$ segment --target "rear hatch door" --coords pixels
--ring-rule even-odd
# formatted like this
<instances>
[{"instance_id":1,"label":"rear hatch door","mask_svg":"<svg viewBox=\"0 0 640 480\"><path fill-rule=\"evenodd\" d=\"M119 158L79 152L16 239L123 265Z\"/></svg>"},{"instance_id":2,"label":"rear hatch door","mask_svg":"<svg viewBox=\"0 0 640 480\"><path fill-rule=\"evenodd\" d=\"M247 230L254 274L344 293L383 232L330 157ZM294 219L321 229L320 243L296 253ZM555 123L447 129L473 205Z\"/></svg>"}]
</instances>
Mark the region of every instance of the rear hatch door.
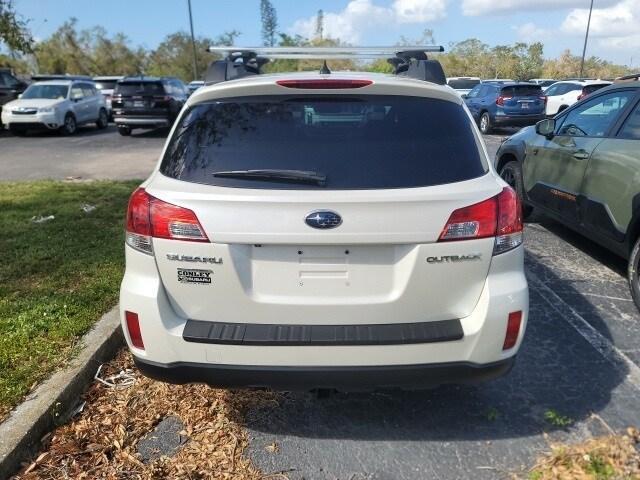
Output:
<instances>
[{"instance_id":1,"label":"rear hatch door","mask_svg":"<svg viewBox=\"0 0 640 480\"><path fill-rule=\"evenodd\" d=\"M502 188L488 170L471 122L463 108L454 102L416 97L359 95L315 96L294 94L221 100L197 105L183 114L168 145L160 170L147 187L148 193L162 200L194 211L211 243L153 239L156 259L163 284L176 311L187 319L231 322L341 324L396 323L447 320L468 316L480 298L492 257L494 238L449 242L437 241L453 211L495 196ZM241 173L259 170L311 172L326 177L324 182L297 181L287 178L245 176ZM314 217L329 212L341 220L320 227ZM189 276L204 277L208 280L188 280Z\"/></svg>"},{"instance_id":2,"label":"rear hatch door","mask_svg":"<svg viewBox=\"0 0 640 480\"><path fill-rule=\"evenodd\" d=\"M150 116L165 115L168 110L170 98L166 94L162 82L158 81L128 81L124 82L119 82L114 93L113 104L114 108L118 108L125 115Z\"/></svg>"},{"instance_id":3,"label":"rear hatch door","mask_svg":"<svg viewBox=\"0 0 640 480\"><path fill-rule=\"evenodd\" d=\"M543 113L545 108L545 98L542 89L539 85L515 85L502 88L500 94L503 99L503 107L505 115L531 115Z\"/></svg>"}]
</instances>

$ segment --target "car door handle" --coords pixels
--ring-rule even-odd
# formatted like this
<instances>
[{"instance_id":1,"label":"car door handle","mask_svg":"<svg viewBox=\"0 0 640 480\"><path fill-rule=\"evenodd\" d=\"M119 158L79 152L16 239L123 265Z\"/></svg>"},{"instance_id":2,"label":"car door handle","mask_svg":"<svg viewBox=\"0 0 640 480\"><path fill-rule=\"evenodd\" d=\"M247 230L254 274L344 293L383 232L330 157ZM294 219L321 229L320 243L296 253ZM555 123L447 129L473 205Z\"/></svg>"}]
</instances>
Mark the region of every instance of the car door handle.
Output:
<instances>
[{"instance_id":1,"label":"car door handle","mask_svg":"<svg viewBox=\"0 0 640 480\"><path fill-rule=\"evenodd\" d=\"M579 160L585 160L589 158L589 155L587 151L583 150L578 150L573 153L573 157Z\"/></svg>"}]
</instances>

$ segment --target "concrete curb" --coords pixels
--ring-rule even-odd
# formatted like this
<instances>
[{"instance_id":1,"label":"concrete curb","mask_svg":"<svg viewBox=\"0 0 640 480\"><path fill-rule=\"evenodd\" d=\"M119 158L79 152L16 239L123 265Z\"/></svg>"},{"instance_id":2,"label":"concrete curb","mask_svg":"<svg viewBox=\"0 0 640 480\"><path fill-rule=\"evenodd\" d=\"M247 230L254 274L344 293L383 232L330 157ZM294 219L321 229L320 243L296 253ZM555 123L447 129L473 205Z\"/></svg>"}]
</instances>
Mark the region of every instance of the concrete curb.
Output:
<instances>
[{"instance_id":1,"label":"concrete curb","mask_svg":"<svg viewBox=\"0 0 640 480\"><path fill-rule=\"evenodd\" d=\"M124 344L124 338L120 326L119 309L117 305L102 317L82 339L83 348L72 360L67 368L54 374L35 389L10 415L0 426L0 478L8 478L20 468L20 464L36 453L40 445L40 440L66 417L77 403L81 394L89 387L100 364L111 359Z\"/></svg>"}]
</instances>

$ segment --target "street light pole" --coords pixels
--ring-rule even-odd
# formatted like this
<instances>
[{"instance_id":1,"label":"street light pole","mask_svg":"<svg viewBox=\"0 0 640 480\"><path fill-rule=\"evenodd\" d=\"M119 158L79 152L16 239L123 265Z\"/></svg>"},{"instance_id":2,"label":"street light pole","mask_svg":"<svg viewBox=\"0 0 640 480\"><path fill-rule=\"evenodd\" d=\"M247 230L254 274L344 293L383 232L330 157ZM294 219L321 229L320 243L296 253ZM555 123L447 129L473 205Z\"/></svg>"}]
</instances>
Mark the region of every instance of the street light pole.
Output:
<instances>
[{"instance_id":1,"label":"street light pole","mask_svg":"<svg viewBox=\"0 0 640 480\"><path fill-rule=\"evenodd\" d=\"M587 45L591 19L593 6L593 0L591 0L586 31L584 43L581 60L580 73L580 78L584 77L583 76L585 57Z\"/></svg>"},{"instance_id":2,"label":"street light pole","mask_svg":"<svg viewBox=\"0 0 640 480\"><path fill-rule=\"evenodd\" d=\"M191 40L193 52L193 79L198 81L199 77L198 78L197 56L196 47L194 33L192 15L191 0L187 0L188 6L189 20L190 24Z\"/></svg>"}]
</instances>

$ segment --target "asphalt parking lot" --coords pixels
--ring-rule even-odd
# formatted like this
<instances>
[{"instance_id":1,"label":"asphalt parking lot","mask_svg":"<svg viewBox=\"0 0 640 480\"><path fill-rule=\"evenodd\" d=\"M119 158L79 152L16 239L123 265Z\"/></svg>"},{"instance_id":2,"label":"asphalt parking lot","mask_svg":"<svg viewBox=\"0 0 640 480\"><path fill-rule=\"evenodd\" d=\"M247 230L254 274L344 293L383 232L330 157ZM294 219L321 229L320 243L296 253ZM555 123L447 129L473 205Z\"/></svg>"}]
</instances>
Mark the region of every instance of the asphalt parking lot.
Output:
<instances>
[{"instance_id":1,"label":"asphalt parking lot","mask_svg":"<svg viewBox=\"0 0 640 480\"><path fill-rule=\"evenodd\" d=\"M266 474L282 472L292 479L346 480L438 478L493 479L524 471L554 441L575 441L640 423L640 317L627 290L624 262L555 222L542 218L527 225L525 234L526 264L531 296L531 309L527 334L515 368L507 377L480 387L443 387L427 392L383 392L371 394L340 394L320 400L309 394L288 394L277 407L263 407L250 411L246 419L251 441L246 455ZM149 132L121 138L112 126L104 133L89 128L70 138L45 133L21 139L6 134L0 135L0 180L23 180L39 178L144 178L153 167L161 150L166 132ZM504 133L485 137L490 155L494 154Z\"/></svg>"},{"instance_id":2,"label":"asphalt parking lot","mask_svg":"<svg viewBox=\"0 0 640 480\"><path fill-rule=\"evenodd\" d=\"M55 132L35 132L26 137L16 137L5 131L0 131L0 180L11 180L64 179L68 177L78 177L84 179L143 179L150 173L156 163L167 135L167 129L134 131L132 137L124 137L118 134L115 126L111 124L106 130L99 130L92 126L80 127L76 135L69 137L64 137Z\"/></svg>"}]
</instances>

